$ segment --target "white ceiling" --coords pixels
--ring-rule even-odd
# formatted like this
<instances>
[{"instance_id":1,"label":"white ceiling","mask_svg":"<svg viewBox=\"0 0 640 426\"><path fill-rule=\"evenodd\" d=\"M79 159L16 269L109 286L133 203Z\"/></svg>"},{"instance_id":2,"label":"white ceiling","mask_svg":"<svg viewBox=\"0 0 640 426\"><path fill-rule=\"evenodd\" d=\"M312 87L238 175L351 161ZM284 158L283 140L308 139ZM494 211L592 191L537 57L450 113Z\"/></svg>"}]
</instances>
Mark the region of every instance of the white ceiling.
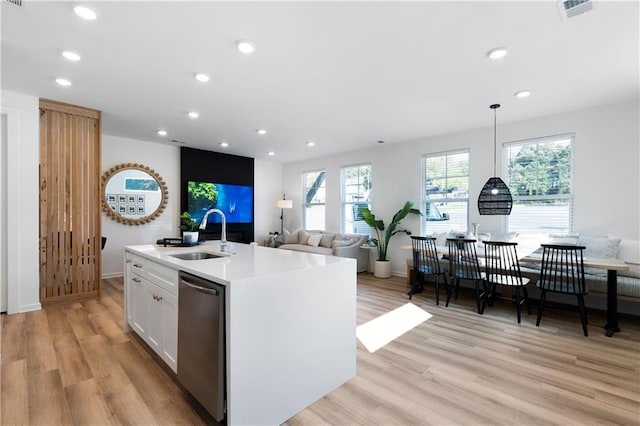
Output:
<instances>
[{"instance_id":1,"label":"white ceiling","mask_svg":"<svg viewBox=\"0 0 640 426\"><path fill-rule=\"evenodd\" d=\"M73 14L70 2L38 2L24 0L21 8L2 0L2 88L102 110L104 134L167 143L172 139L187 141L187 146L283 162L287 162L375 146L378 139L392 144L494 124L490 103L502 103L497 122L504 123L639 98L639 2L595 2L593 11L562 21L556 2L176 2L89 2L100 13L97 21L84 21ZM257 47L252 55L239 54L234 45L238 39L251 40ZM487 60L485 53L496 46L506 46L510 53L500 61ZM72 64L60 55L65 48L82 54L82 61ZM194 72L209 72L213 79L204 85L193 78ZM54 82L56 76L70 79L73 85L64 89ZM528 99L517 99L512 95L523 88L533 91ZM192 121L185 113L197 110L201 118ZM164 139L155 134L160 127L170 132ZM258 127L269 130L265 137L256 134ZM219 145L223 140L231 145L224 150ZM306 147L306 141L315 141L316 147ZM265 154L273 149L274 158Z\"/></svg>"}]
</instances>

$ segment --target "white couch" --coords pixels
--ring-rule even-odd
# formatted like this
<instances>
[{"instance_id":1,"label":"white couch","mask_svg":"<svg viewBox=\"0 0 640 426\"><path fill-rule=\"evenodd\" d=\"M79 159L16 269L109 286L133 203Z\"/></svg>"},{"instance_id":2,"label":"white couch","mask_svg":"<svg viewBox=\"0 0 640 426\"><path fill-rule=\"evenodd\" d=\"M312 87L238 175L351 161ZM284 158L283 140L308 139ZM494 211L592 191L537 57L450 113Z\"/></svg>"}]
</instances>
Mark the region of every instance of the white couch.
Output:
<instances>
[{"instance_id":1,"label":"white couch","mask_svg":"<svg viewBox=\"0 0 640 426\"><path fill-rule=\"evenodd\" d=\"M283 240L283 244L278 247L280 249L290 250L343 257L353 258L357 260L357 272L363 272L367 270L368 266L368 251L360 248L368 239L369 235L353 234L343 234L317 230L298 230L292 231L284 230Z\"/></svg>"}]
</instances>

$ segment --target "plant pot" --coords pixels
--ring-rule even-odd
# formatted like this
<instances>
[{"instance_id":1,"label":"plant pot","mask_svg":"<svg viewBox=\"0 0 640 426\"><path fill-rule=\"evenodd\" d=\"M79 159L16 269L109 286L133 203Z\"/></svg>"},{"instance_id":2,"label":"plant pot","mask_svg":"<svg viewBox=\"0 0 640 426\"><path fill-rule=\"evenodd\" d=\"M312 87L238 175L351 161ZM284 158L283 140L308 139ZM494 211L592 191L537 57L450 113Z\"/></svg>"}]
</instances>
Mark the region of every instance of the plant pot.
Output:
<instances>
[{"instance_id":1,"label":"plant pot","mask_svg":"<svg viewBox=\"0 0 640 426\"><path fill-rule=\"evenodd\" d=\"M374 267L374 277L381 278L391 278L391 262L388 260L381 261L376 259Z\"/></svg>"},{"instance_id":2,"label":"plant pot","mask_svg":"<svg viewBox=\"0 0 640 426\"><path fill-rule=\"evenodd\" d=\"M188 244L193 245L197 244L199 236L199 232L197 231L184 231L182 237L182 241L184 244Z\"/></svg>"}]
</instances>

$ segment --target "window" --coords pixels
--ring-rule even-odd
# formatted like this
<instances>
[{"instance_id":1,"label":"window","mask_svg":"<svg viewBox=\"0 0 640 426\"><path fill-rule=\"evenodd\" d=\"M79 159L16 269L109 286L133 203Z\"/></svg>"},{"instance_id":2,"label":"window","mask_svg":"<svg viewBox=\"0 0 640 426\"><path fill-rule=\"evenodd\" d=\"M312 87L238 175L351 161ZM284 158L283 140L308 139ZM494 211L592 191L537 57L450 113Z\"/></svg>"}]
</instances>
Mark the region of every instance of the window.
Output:
<instances>
[{"instance_id":1,"label":"window","mask_svg":"<svg viewBox=\"0 0 640 426\"><path fill-rule=\"evenodd\" d=\"M370 208L371 194L371 164L361 165L345 167L341 168L342 198L342 232L347 233L370 234L370 228L362 219L359 209L365 207Z\"/></svg>"},{"instance_id":2,"label":"window","mask_svg":"<svg viewBox=\"0 0 640 426\"><path fill-rule=\"evenodd\" d=\"M325 204L326 200L325 183L325 170L319 171L303 172L303 201L302 224L304 229L311 229L324 230L325 224Z\"/></svg>"},{"instance_id":3,"label":"window","mask_svg":"<svg viewBox=\"0 0 640 426\"><path fill-rule=\"evenodd\" d=\"M510 189L514 202L511 214L506 220L508 232L533 233L564 233L572 230L573 195L572 190L573 144L574 135L570 134L509 143L504 145L504 149L507 174L506 182Z\"/></svg>"},{"instance_id":4,"label":"window","mask_svg":"<svg viewBox=\"0 0 640 426\"><path fill-rule=\"evenodd\" d=\"M469 150L463 150L427 155L423 156L423 188L422 192L423 234L453 230L466 231L468 227L468 199L469 177Z\"/></svg>"}]
</instances>

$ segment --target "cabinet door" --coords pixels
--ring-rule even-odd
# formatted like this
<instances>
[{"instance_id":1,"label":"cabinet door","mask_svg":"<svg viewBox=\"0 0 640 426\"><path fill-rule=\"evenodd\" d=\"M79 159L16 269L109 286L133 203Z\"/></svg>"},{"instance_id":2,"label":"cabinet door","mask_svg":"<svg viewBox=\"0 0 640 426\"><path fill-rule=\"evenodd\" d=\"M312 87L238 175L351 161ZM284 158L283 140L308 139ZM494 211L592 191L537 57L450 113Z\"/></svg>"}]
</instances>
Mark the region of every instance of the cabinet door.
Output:
<instances>
[{"instance_id":1,"label":"cabinet door","mask_svg":"<svg viewBox=\"0 0 640 426\"><path fill-rule=\"evenodd\" d=\"M162 300L163 314L163 346L161 356L174 372L177 372L177 344L178 332L177 328L178 324L178 298L163 290Z\"/></svg>"},{"instance_id":2,"label":"cabinet door","mask_svg":"<svg viewBox=\"0 0 640 426\"><path fill-rule=\"evenodd\" d=\"M160 355L162 354L163 338L163 299L162 290L155 285L149 282L147 288L147 299L149 306L149 323L147 327L147 331L146 340L153 350Z\"/></svg>"},{"instance_id":3,"label":"cabinet door","mask_svg":"<svg viewBox=\"0 0 640 426\"><path fill-rule=\"evenodd\" d=\"M128 300L128 309L130 317L129 323L137 334L144 338L146 336L149 316L148 307L147 285L145 285L145 280L135 274L129 274L130 278L128 281L130 288L129 290L130 300Z\"/></svg>"}]
</instances>

